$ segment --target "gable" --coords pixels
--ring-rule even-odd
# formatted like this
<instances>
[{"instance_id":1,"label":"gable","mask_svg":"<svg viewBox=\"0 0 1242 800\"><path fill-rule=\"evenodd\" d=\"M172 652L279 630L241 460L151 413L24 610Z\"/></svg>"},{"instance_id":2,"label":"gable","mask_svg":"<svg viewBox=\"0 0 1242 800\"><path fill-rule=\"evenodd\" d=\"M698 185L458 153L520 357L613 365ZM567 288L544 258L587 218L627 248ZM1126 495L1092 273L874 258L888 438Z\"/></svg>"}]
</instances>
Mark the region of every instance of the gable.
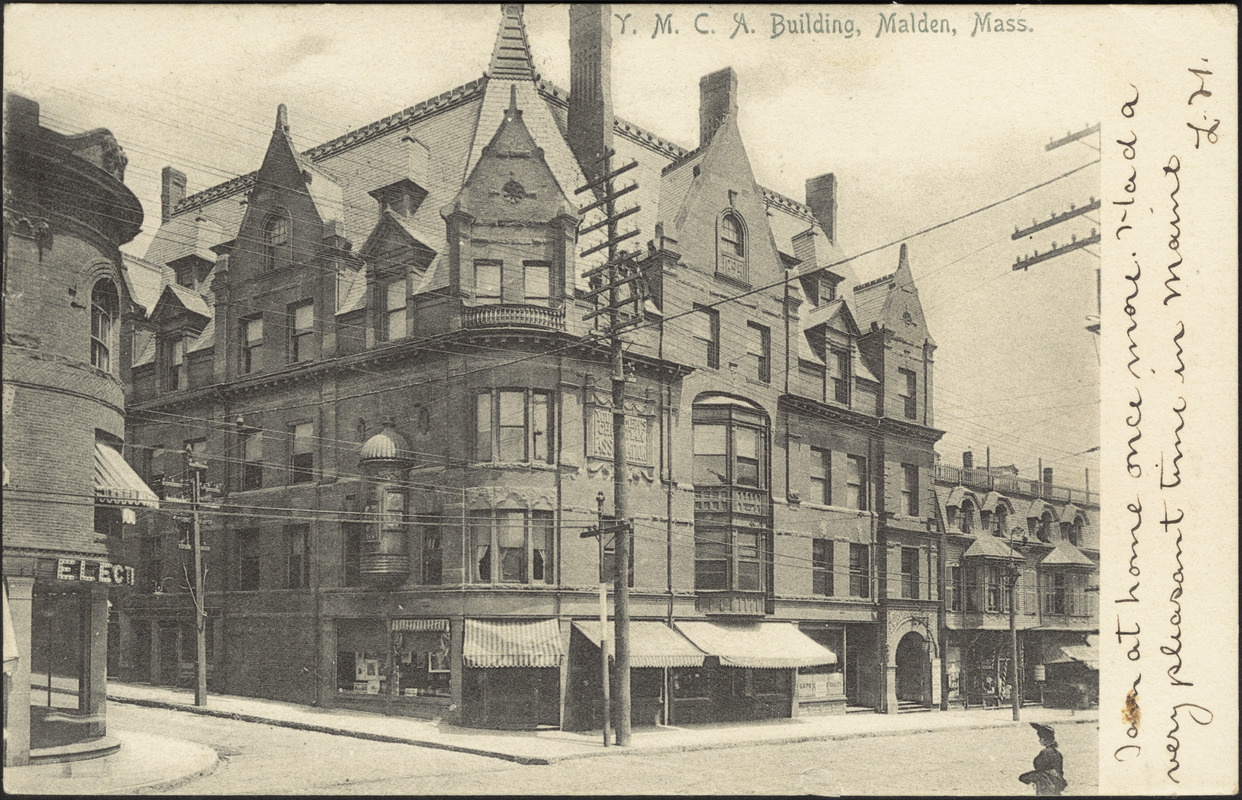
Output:
<instances>
[{"instance_id":1,"label":"gable","mask_svg":"<svg viewBox=\"0 0 1242 800\"><path fill-rule=\"evenodd\" d=\"M357 255L383 271L401 267L426 268L435 254L434 249L427 243L431 237L416 230L409 222L386 210L360 250Z\"/></svg>"},{"instance_id":2,"label":"gable","mask_svg":"<svg viewBox=\"0 0 1242 800\"><path fill-rule=\"evenodd\" d=\"M907 246L903 243L900 250L898 270L893 275L892 285L887 300L882 321L886 328L899 338L915 344L926 342L934 344L929 334L917 288L914 282L909 264Z\"/></svg>"}]
</instances>

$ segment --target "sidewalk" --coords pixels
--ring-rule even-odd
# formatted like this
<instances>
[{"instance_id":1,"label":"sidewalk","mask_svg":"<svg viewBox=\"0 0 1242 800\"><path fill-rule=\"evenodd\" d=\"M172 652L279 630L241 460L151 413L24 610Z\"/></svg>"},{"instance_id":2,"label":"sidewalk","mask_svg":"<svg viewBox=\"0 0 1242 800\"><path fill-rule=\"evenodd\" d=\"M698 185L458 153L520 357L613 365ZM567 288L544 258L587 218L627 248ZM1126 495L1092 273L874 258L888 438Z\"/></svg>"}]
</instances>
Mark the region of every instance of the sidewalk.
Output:
<instances>
[{"instance_id":1,"label":"sidewalk","mask_svg":"<svg viewBox=\"0 0 1242 800\"><path fill-rule=\"evenodd\" d=\"M3 789L7 795L28 794L73 795L128 794L172 790L214 770L218 762L217 753L212 748L162 735L122 731L110 734L122 743L117 752L108 756L80 761L4 768Z\"/></svg>"},{"instance_id":2,"label":"sidewalk","mask_svg":"<svg viewBox=\"0 0 1242 800\"><path fill-rule=\"evenodd\" d=\"M1013 723L1009 710L960 710L902 714L854 714L735 724L686 727L647 727L634 729L631 748L603 747L601 732L577 733L557 730L537 731L495 731L460 727L441 722L347 710L325 709L277 701L225 695L209 695L207 708L194 707L192 691L109 681L108 700L277 725L297 729L476 754L526 764L549 764L575 758L730 748L756 745L1000 727L1038 722L1051 725L1099 722L1097 710L1075 711L1030 707L1022 709L1022 723Z\"/></svg>"}]
</instances>

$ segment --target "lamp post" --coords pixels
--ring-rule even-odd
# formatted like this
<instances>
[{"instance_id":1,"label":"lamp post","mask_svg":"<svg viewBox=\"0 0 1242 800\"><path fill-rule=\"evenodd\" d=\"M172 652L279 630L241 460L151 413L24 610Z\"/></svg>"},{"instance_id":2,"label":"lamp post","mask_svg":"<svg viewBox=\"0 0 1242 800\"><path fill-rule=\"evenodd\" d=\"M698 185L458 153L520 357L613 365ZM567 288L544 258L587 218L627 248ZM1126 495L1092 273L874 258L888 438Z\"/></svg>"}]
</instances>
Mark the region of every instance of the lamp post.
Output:
<instances>
[{"instance_id":1,"label":"lamp post","mask_svg":"<svg viewBox=\"0 0 1242 800\"><path fill-rule=\"evenodd\" d=\"M1019 572L1015 556L1015 534L1020 534L1019 544L1025 546L1028 540L1025 531L1019 527L1013 527L1009 533L1009 544L1010 550L1007 574L1010 640L1011 648L1010 683L1013 721L1020 721L1021 698L1019 693L1018 672L1018 645L1016 625L1016 588Z\"/></svg>"}]
</instances>

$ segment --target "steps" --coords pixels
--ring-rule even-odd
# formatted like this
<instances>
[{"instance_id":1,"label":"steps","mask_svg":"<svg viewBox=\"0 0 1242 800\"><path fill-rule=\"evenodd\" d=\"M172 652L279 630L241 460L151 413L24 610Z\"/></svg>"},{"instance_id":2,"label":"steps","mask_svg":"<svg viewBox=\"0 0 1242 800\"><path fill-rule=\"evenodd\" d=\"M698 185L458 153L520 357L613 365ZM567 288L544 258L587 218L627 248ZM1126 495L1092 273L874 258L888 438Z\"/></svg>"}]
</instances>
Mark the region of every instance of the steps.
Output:
<instances>
[{"instance_id":1,"label":"steps","mask_svg":"<svg viewBox=\"0 0 1242 800\"><path fill-rule=\"evenodd\" d=\"M924 713L929 712L933 709L927 705L918 701L908 701L898 700L898 706L897 713Z\"/></svg>"}]
</instances>

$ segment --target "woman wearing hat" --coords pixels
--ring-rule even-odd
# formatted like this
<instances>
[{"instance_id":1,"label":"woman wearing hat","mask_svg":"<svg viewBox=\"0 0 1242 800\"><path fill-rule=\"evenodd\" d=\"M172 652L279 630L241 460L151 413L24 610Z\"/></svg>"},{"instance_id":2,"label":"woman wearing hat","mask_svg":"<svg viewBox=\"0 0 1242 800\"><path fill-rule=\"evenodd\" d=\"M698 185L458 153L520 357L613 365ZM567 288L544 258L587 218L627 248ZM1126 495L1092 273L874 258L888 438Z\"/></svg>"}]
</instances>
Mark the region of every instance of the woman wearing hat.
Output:
<instances>
[{"instance_id":1,"label":"woman wearing hat","mask_svg":"<svg viewBox=\"0 0 1242 800\"><path fill-rule=\"evenodd\" d=\"M1044 748L1035 758L1033 764L1034 769L1019 776L1021 782L1035 785L1036 796L1051 795L1060 795L1067 785L1063 775L1063 767L1062 756L1058 750L1053 728L1035 723L1030 723L1037 733L1040 743Z\"/></svg>"}]
</instances>

